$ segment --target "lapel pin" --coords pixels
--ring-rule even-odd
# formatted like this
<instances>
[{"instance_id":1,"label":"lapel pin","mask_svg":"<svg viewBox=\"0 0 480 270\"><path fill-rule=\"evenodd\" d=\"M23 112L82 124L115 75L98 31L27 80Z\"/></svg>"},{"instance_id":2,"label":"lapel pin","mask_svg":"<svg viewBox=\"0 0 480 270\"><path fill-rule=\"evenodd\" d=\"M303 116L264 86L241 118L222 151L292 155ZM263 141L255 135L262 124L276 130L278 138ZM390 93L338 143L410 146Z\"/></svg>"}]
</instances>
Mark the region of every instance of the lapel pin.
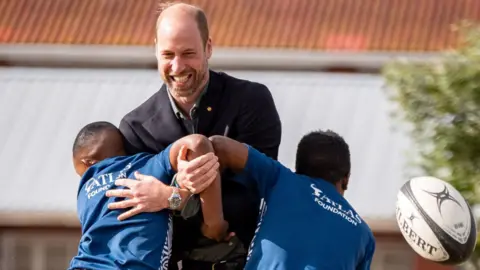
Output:
<instances>
[{"instance_id":1,"label":"lapel pin","mask_svg":"<svg viewBox=\"0 0 480 270\"><path fill-rule=\"evenodd\" d=\"M207 111L210 111L208 112L212 111L212 108L211 107L207 107Z\"/></svg>"}]
</instances>

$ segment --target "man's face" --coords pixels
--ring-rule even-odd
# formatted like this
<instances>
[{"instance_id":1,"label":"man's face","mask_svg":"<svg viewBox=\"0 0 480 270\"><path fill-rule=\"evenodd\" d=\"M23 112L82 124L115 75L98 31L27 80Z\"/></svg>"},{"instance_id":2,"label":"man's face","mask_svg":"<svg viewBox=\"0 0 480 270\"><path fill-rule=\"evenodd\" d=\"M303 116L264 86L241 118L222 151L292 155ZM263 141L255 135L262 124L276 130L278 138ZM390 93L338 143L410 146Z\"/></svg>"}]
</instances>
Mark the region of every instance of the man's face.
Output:
<instances>
[{"instance_id":1,"label":"man's face","mask_svg":"<svg viewBox=\"0 0 480 270\"><path fill-rule=\"evenodd\" d=\"M169 17L162 20L157 28L156 51L159 71L163 80L166 84L173 95L177 97L187 97L191 96L203 87L206 81L206 75L208 71L208 60L211 55L211 42L210 40L204 45L196 23L193 19L187 18L181 18L181 20Z\"/></svg>"},{"instance_id":2,"label":"man's face","mask_svg":"<svg viewBox=\"0 0 480 270\"><path fill-rule=\"evenodd\" d=\"M96 135L88 145L80 149L73 153L73 162L74 168L76 172L79 176L82 176L88 168L101 161L105 159L117 156L122 156L126 155L123 145L123 138L119 130L106 130Z\"/></svg>"},{"instance_id":3,"label":"man's face","mask_svg":"<svg viewBox=\"0 0 480 270\"><path fill-rule=\"evenodd\" d=\"M79 175L81 177L89 167L96 163L97 162L93 160L88 158L85 158L85 154L83 153L78 153L77 155L73 157L73 162L74 168L78 176Z\"/></svg>"}]
</instances>

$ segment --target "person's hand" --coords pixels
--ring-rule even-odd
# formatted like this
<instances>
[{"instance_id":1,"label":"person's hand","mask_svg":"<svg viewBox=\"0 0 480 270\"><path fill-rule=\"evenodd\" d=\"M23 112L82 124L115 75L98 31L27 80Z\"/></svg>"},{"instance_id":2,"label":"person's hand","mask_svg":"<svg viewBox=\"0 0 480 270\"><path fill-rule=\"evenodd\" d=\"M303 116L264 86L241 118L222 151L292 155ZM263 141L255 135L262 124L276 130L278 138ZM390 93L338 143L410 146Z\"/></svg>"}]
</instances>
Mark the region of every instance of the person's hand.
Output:
<instances>
[{"instance_id":1,"label":"person's hand","mask_svg":"<svg viewBox=\"0 0 480 270\"><path fill-rule=\"evenodd\" d=\"M218 161L218 157L213 153L208 153L204 155L198 157L190 161L187 161L187 156L188 150L186 147L182 147L179 152L177 160L177 167L178 171L176 176L176 180L180 187L188 189L192 194L197 194L203 191L214 181L217 176L219 165Z\"/></svg>"},{"instance_id":2,"label":"person's hand","mask_svg":"<svg viewBox=\"0 0 480 270\"><path fill-rule=\"evenodd\" d=\"M108 206L109 210L118 209L132 208L119 216L117 220L124 220L140 213L145 212L156 212L166 208L168 208L168 198L171 196L173 189L152 176L148 176L135 172L135 178L138 180L126 179L119 179L115 181L115 185L128 187L130 189L116 189L106 191L106 197L121 197L126 199L122 201L110 203Z\"/></svg>"}]
</instances>

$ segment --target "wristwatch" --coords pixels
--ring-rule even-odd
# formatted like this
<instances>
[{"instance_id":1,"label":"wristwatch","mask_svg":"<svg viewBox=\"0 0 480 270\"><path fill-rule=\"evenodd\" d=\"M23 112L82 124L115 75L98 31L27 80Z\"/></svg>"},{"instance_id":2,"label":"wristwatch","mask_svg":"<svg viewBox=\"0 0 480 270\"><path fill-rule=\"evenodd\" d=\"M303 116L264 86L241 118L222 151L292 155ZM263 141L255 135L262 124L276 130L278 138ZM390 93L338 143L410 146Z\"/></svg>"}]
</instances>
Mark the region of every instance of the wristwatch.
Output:
<instances>
[{"instance_id":1,"label":"wristwatch","mask_svg":"<svg viewBox=\"0 0 480 270\"><path fill-rule=\"evenodd\" d=\"M171 195L168 199L169 207L169 209L173 210L177 210L180 206L182 201L179 191L177 187L173 187L173 190Z\"/></svg>"}]
</instances>

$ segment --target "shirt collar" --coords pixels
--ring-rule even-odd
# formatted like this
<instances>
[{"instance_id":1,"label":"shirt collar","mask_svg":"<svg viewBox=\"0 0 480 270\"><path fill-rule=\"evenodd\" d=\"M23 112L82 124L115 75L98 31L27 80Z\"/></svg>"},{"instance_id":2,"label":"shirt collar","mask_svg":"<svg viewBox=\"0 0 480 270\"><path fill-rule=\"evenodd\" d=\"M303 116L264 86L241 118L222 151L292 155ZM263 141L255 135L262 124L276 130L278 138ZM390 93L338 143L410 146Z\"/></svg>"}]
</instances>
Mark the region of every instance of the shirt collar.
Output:
<instances>
[{"instance_id":1,"label":"shirt collar","mask_svg":"<svg viewBox=\"0 0 480 270\"><path fill-rule=\"evenodd\" d=\"M166 90L168 94L169 99L174 113L178 119L182 119L187 118L179 108L176 103L176 102L167 87ZM190 118L193 118L193 116L196 110L199 105L202 98L205 94L207 91L209 83L209 81L207 81L207 82L204 89L200 95L197 99L194 105L191 109L189 113L190 114Z\"/></svg>"}]
</instances>

